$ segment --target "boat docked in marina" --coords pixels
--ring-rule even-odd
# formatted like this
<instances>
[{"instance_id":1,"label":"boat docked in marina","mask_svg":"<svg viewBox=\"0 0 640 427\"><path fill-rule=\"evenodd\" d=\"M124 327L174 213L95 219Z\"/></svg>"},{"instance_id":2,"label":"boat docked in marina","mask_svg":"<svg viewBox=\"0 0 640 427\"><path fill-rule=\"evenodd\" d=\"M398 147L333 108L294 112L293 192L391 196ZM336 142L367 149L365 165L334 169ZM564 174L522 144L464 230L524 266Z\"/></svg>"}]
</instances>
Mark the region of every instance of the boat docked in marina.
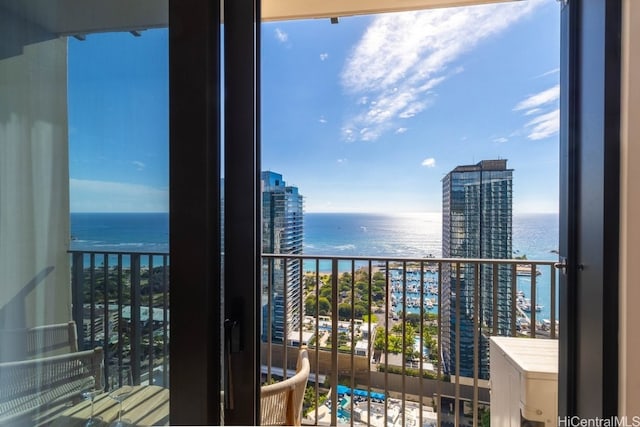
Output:
<instances>
[{"instance_id":1,"label":"boat docked in marina","mask_svg":"<svg viewBox=\"0 0 640 427\"><path fill-rule=\"evenodd\" d=\"M517 264L516 267L516 275L521 276L530 276L532 271L532 266L527 264ZM536 276L541 275L541 272L539 268L536 268L535 271Z\"/></svg>"}]
</instances>

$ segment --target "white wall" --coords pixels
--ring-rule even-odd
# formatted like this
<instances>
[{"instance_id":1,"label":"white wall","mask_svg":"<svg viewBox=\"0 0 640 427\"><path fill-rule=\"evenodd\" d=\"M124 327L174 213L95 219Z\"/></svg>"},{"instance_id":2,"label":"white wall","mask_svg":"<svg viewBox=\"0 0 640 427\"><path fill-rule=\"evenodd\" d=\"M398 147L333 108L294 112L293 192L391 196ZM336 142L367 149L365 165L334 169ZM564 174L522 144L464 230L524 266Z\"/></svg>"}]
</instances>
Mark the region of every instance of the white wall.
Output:
<instances>
[{"instance_id":1,"label":"white wall","mask_svg":"<svg viewBox=\"0 0 640 427\"><path fill-rule=\"evenodd\" d=\"M0 9L0 328L13 328L68 321L71 317L70 274L68 249L69 239L69 195L67 105L67 45L65 39L54 38L39 28L19 19Z\"/></svg>"},{"instance_id":2,"label":"white wall","mask_svg":"<svg viewBox=\"0 0 640 427\"><path fill-rule=\"evenodd\" d=\"M640 336L640 275L638 268L640 261L640 81L640 6L639 0L623 0L623 32L622 36L623 52L622 64L621 147L621 165L620 276L620 368L619 388L620 404L619 415L640 416Z\"/></svg>"}]
</instances>

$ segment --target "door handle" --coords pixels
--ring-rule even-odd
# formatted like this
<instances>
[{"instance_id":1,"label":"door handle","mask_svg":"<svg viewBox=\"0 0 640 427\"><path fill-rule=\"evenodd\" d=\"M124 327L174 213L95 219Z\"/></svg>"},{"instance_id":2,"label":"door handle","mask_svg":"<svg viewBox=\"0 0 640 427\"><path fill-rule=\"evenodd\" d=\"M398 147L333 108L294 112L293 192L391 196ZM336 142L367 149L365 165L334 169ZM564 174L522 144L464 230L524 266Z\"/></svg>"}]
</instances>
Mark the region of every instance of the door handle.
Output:
<instances>
[{"instance_id":1,"label":"door handle","mask_svg":"<svg viewBox=\"0 0 640 427\"><path fill-rule=\"evenodd\" d=\"M232 369L231 354L241 351L240 328L238 322L230 319L225 319L224 323L225 339L226 343L225 346L226 350L225 355L227 368L226 371L226 380L224 383L224 389L225 409L234 410L234 401L233 394L234 394Z\"/></svg>"},{"instance_id":2,"label":"door handle","mask_svg":"<svg viewBox=\"0 0 640 427\"><path fill-rule=\"evenodd\" d=\"M563 274L566 274L567 270L567 259L564 257L559 257L559 259L560 261L553 264L554 268L558 270Z\"/></svg>"},{"instance_id":3,"label":"door handle","mask_svg":"<svg viewBox=\"0 0 640 427\"><path fill-rule=\"evenodd\" d=\"M567 275L567 268L568 266L567 259L563 257L560 257L560 261L552 265L563 274ZM585 268L584 264L576 264L576 269L582 272Z\"/></svg>"}]
</instances>

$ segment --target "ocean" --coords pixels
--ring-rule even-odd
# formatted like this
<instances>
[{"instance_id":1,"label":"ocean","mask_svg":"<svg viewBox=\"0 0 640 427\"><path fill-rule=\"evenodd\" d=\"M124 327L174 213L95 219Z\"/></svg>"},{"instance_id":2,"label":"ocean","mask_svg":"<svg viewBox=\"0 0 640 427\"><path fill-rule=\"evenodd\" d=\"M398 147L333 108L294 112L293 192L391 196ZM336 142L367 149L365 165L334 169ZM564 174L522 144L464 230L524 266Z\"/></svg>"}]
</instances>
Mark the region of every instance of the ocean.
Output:
<instances>
[{"instance_id":1,"label":"ocean","mask_svg":"<svg viewBox=\"0 0 640 427\"><path fill-rule=\"evenodd\" d=\"M304 253L312 255L425 257L431 255L441 257L441 213L383 215L379 214L332 213L306 213L304 219ZM167 213L71 213L72 250L160 252L169 252L169 218ZM513 217L513 250L516 255L526 254L528 259L553 260L557 258L554 252L558 247L558 214L520 214Z\"/></svg>"},{"instance_id":2,"label":"ocean","mask_svg":"<svg viewBox=\"0 0 640 427\"><path fill-rule=\"evenodd\" d=\"M304 219L304 254L309 255L376 256L418 258L441 256L441 213L409 214L306 213ZM169 218L167 213L71 213L71 250L160 253L169 251ZM516 214L513 218L513 239L512 244L514 255L525 255L530 260L557 260L559 228L557 214ZM541 273L537 278L537 303L543 307L537 318L549 318L550 292L550 276L548 268L541 268ZM530 296L530 279L518 276L518 288Z\"/></svg>"},{"instance_id":3,"label":"ocean","mask_svg":"<svg viewBox=\"0 0 640 427\"><path fill-rule=\"evenodd\" d=\"M169 217L167 213L71 213L70 219L71 231L71 250L96 251L143 252L169 252Z\"/></svg>"},{"instance_id":4,"label":"ocean","mask_svg":"<svg viewBox=\"0 0 640 427\"><path fill-rule=\"evenodd\" d=\"M305 217L304 253L318 255L420 257L431 256L441 257L442 225L441 213L383 215L379 214L307 213ZM558 258L552 251L558 250L558 214L522 214L513 216L513 236L512 247L516 255L526 254L528 259L551 260Z\"/></svg>"}]
</instances>

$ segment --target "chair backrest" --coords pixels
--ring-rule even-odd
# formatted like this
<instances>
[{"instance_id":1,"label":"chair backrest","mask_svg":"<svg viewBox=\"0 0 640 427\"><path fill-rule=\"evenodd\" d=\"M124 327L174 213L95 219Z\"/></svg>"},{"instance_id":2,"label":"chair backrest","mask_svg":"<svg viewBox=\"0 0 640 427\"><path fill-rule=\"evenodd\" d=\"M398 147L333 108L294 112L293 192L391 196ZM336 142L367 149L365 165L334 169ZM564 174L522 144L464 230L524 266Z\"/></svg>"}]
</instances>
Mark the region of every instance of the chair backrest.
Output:
<instances>
[{"instance_id":1,"label":"chair backrest","mask_svg":"<svg viewBox=\"0 0 640 427\"><path fill-rule=\"evenodd\" d=\"M303 346L300 349L298 356L296 374L292 377L280 382L261 387L261 425L301 425L301 414L305 390L310 371L310 366L307 348Z\"/></svg>"},{"instance_id":2,"label":"chair backrest","mask_svg":"<svg viewBox=\"0 0 640 427\"><path fill-rule=\"evenodd\" d=\"M75 321L70 321L65 323L38 326L30 328L6 330L0 330L0 362L23 360L46 357L60 354L78 352L77 339L77 333Z\"/></svg>"},{"instance_id":3,"label":"chair backrest","mask_svg":"<svg viewBox=\"0 0 640 427\"><path fill-rule=\"evenodd\" d=\"M12 362L0 363L0 425L31 425L28 420L32 414L45 411L51 406L62 405L80 399L80 394L86 381L91 378L100 384L103 373L103 349L98 347L93 350L69 353L53 356ZM17 422L22 419L22 423Z\"/></svg>"}]
</instances>

